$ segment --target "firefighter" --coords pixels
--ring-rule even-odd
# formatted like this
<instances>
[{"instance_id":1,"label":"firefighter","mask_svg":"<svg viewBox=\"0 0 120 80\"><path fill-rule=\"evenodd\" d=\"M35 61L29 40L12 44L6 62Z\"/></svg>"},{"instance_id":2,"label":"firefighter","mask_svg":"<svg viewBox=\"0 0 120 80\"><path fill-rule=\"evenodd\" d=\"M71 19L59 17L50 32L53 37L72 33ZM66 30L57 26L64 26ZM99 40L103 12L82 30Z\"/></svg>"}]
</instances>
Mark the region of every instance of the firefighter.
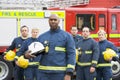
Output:
<instances>
[{"instance_id":1,"label":"firefighter","mask_svg":"<svg viewBox=\"0 0 120 80\"><path fill-rule=\"evenodd\" d=\"M17 65L20 66L21 66L23 69L24 68L24 72L25 80L38 80L38 71L39 59L40 61L39 56L35 57L29 59L29 62L28 67L27 65L26 63L27 68L26 66L25 68L23 65L23 67L22 66L22 64L25 64L21 62L21 64L18 63L18 61L16 61ZM17 56L22 56L23 54L24 53L29 50L30 51L33 53L33 50L35 53L34 49L35 51L34 47L37 47L38 39L37 38L39 33L39 29L37 28L32 28L31 35L32 33L32 37L28 38L27 40L23 42L23 44L20 49L18 53L17 52ZM22 61L23 60L19 60L19 62Z\"/></svg>"},{"instance_id":2,"label":"firefighter","mask_svg":"<svg viewBox=\"0 0 120 80\"><path fill-rule=\"evenodd\" d=\"M78 30L76 26L74 24L71 28L71 34L73 37L75 43L76 51L76 63L78 59L77 44L78 42L84 38L76 33L78 33ZM76 76L76 71L74 71L72 78L72 80L74 80ZM77 65L76 64L76 66L77 66ZM75 69L76 69L76 68L75 67Z\"/></svg>"},{"instance_id":3,"label":"firefighter","mask_svg":"<svg viewBox=\"0 0 120 80\"><path fill-rule=\"evenodd\" d=\"M74 24L71 28L71 33L75 42L75 44L76 46L78 42L83 39L82 36L81 36L77 34L78 32L78 30L76 26Z\"/></svg>"},{"instance_id":4,"label":"firefighter","mask_svg":"<svg viewBox=\"0 0 120 80\"><path fill-rule=\"evenodd\" d=\"M103 54L106 50L110 48L111 49L115 51L117 54L118 50L113 44L114 43L112 43L106 39L106 32L104 30L100 30L98 31L99 45L99 49L100 51L98 63L97 74L97 80L112 80L112 74L111 63L110 63L112 59L113 58L106 59L108 60L105 59Z\"/></svg>"},{"instance_id":5,"label":"firefighter","mask_svg":"<svg viewBox=\"0 0 120 80\"><path fill-rule=\"evenodd\" d=\"M78 58L77 45L79 41L83 39L83 37L77 34L78 32L78 30L76 26L74 24L71 28L71 33L73 37L75 43L76 51L76 63L78 59Z\"/></svg>"},{"instance_id":6,"label":"firefighter","mask_svg":"<svg viewBox=\"0 0 120 80\"><path fill-rule=\"evenodd\" d=\"M9 47L6 52L8 52L10 50L15 50L16 52L16 54L19 50L22 44L28 37L29 28L27 26L23 26L20 28L21 36L16 38L12 41L12 43ZM23 74L24 70L25 69L21 68L15 64L14 73L13 77L14 75L14 80L24 80L24 72Z\"/></svg>"},{"instance_id":7,"label":"firefighter","mask_svg":"<svg viewBox=\"0 0 120 80\"><path fill-rule=\"evenodd\" d=\"M78 58L77 67L76 76L76 80L95 80L96 76L96 68L99 56L99 50L98 45L96 41L90 37L90 29L88 27L84 27L82 30L82 34L83 38L81 41L79 41L77 46L78 50Z\"/></svg>"},{"instance_id":8,"label":"firefighter","mask_svg":"<svg viewBox=\"0 0 120 80\"><path fill-rule=\"evenodd\" d=\"M39 80L70 80L71 78L71 76L75 67L75 45L74 41L72 37L69 33L62 30L60 28L58 25L59 25L60 20L58 16L59 15L53 14L51 14L49 18L49 20L50 30L44 33L38 37L38 39L45 47L45 52L41 57L39 69ZM25 53L28 54L30 53Z\"/></svg>"}]
</instances>

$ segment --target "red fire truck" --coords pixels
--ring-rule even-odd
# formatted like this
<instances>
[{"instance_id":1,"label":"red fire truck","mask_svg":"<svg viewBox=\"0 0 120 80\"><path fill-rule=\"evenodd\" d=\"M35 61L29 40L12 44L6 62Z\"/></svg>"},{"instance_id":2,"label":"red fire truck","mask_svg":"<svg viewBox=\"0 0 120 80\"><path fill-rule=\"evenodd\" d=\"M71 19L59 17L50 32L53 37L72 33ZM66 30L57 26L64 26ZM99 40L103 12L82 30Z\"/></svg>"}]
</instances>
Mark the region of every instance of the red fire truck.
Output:
<instances>
[{"instance_id":1,"label":"red fire truck","mask_svg":"<svg viewBox=\"0 0 120 80\"><path fill-rule=\"evenodd\" d=\"M119 25L120 21L120 9L114 8L67 8L66 11L66 27L67 25L66 30L69 31L70 31L70 26L75 25L73 24L77 25L79 32L78 31L79 35L81 32L81 28L84 26L88 26L91 30L91 35L94 39L99 40L96 38L98 38L97 34L96 34L99 29L104 29L107 33L107 39L112 42L119 48L120 48L120 23ZM116 79L116 78L120 76L120 64L117 62L113 62L112 60L112 68L114 76L112 77Z\"/></svg>"},{"instance_id":2,"label":"red fire truck","mask_svg":"<svg viewBox=\"0 0 120 80\"><path fill-rule=\"evenodd\" d=\"M12 62L5 61L2 54L6 51L7 47L11 44L13 39L16 37L20 36L20 27L24 25L28 26L30 30L29 32L31 32L31 28L36 27L40 28L40 34L48 30L49 30L48 18L50 15L51 14L58 14L60 18L60 25L62 29L64 29L65 13L65 11L56 11L58 10L54 11L33 11L17 10L0 10L0 26L1 24L0 31L0 80L11 80L13 71L13 67L14 67Z\"/></svg>"},{"instance_id":3,"label":"red fire truck","mask_svg":"<svg viewBox=\"0 0 120 80\"><path fill-rule=\"evenodd\" d=\"M96 34L99 29L102 29L106 31L107 35L107 39L112 42L117 46L120 51L120 0L84 0L83 3L82 5L82 3L78 5L74 5L75 3L73 5L73 6L66 8L66 7L64 8L63 6L63 10L65 10L65 24L66 28L65 30L69 32L70 32L70 28L72 25L76 25L79 31L78 33L80 34L81 32L81 28L84 26L88 26L91 30L91 35L94 39L98 40L97 37L98 37L97 34ZM117 62L112 61L111 64L112 62L113 79L118 80L120 77L120 64ZM61 10L61 8L57 7L59 8L50 8L50 10ZM85 1L88 1L86 4Z\"/></svg>"}]
</instances>

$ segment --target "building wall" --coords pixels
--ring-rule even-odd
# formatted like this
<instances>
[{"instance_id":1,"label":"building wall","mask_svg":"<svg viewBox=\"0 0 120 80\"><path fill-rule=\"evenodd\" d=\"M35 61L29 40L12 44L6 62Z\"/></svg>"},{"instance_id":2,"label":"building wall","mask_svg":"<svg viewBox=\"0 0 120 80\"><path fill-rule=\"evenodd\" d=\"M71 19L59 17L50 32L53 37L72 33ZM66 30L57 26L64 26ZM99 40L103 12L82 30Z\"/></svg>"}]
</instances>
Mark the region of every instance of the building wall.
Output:
<instances>
[{"instance_id":1,"label":"building wall","mask_svg":"<svg viewBox=\"0 0 120 80\"><path fill-rule=\"evenodd\" d=\"M120 6L120 0L90 0L89 4L84 5L80 5L80 7L90 7L88 8L93 7L98 7L99 8L100 7L105 8L103 7L107 8L116 6ZM75 6L73 7L77 7L79 6Z\"/></svg>"}]
</instances>

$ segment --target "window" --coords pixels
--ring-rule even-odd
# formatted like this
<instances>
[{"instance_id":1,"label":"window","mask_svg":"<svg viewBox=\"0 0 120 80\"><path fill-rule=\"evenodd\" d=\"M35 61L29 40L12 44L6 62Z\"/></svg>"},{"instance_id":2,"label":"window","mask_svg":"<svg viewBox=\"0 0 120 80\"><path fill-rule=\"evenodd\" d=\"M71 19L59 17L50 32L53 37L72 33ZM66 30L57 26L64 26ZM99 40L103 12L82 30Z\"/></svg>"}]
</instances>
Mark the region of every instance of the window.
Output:
<instances>
[{"instance_id":1,"label":"window","mask_svg":"<svg viewBox=\"0 0 120 80\"><path fill-rule=\"evenodd\" d=\"M112 24L112 28L111 26L112 30L117 30L117 26L116 22L117 24L116 19L116 15L114 14L113 13L111 22Z\"/></svg>"},{"instance_id":2,"label":"window","mask_svg":"<svg viewBox=\"0 0 120 80\"><path fill-rule=\"evenodd\" d=\"M85 26L90 28L90 30L95 30L95 15L93 14L77 14L76 17L76 22L78 30L81 30L84 26L85 28Z\"/></svg>"},{"instance_id":3,"label":"window","mask_svg":"<svg viewBox=\"0 0 120 80\"><path fill-rule=\"evenodd\" d=\"M99 29L105 29L105 15L104 14L100 14L99 17Z\"/></svg>"}]
</instances>

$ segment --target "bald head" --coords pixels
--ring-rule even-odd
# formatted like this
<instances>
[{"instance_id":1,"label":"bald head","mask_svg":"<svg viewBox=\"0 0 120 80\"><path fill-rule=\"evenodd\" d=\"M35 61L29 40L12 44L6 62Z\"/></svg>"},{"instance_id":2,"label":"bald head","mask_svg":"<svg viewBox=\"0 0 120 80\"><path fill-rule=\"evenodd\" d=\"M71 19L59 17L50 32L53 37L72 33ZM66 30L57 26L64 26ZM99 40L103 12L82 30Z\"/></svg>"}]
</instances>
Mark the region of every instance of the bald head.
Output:
<instances>
[{"instance_id":1,"label":"bald head","mask_svg":"<svg viewBox=\"0 0 120 80\"><path fill-rule=\"evenodd\" d=\"M51 14L49 18L49 23L51 31L52 30L56 30L58 27L60 20L58 16L59 15L54 14Z\"/></svg>"},{"instance_id":2,"label":"bald head","mask_svg":"<svg viewBox=\"0 0 120 80\"><path fill-rule=\"evenodd\" d=\"M54 18L59 20L59 16L56 14L51 14L49 18L49 19Z\"/></svg>"}]
</instances>

